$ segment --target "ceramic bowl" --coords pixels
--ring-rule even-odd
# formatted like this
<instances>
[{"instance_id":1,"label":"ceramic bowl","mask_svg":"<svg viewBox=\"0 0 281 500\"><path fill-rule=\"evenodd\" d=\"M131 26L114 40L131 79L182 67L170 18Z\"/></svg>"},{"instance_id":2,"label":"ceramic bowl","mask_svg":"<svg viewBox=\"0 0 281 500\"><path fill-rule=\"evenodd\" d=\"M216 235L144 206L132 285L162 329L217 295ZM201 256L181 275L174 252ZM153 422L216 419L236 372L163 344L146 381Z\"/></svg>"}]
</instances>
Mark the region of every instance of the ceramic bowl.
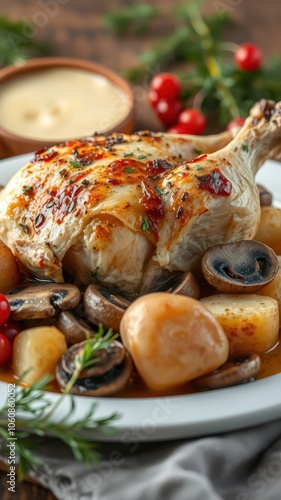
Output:
<instances>
[{"instance_id":1,"label":"ceramic bowl","mask_svg":"<svg viewBox=\"0 0 281 500\"><path fill-rule=\"evenodd\" d=\"M126 116L112 128L100 132L107 134L114 132L132 133L135 122L135 112L133 94L131 89L127 82L117 74L103 66L90 61L71 58L52 57L50 58L42 58L32 59L20 65L15 65L6 67L0 70L0 93L2 83L6 83L24 75L40 72L46 70L60 68L75 68L101 75L105 77L112 83L119 87L126 95L129 103ZM14 133L0 125L0 148L2 157L8 157L38 150L46 146L51 147L55 142L59 143L63 139L59 138L54 141L43 140L28 138Z\"/></svg>"}]
</instances>

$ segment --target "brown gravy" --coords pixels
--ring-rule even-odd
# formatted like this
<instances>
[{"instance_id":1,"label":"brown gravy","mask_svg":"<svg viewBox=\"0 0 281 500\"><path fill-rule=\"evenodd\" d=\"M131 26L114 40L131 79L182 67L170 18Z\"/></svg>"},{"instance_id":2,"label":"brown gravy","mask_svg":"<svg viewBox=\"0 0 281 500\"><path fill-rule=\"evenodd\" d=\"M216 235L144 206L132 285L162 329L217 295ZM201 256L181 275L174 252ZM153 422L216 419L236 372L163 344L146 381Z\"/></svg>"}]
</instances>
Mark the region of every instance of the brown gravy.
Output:
<instances>
[{"instance_id":1,"label":"brown gravy","mask_svg":"<svg viewBox=\"0 0 281 500\"><path fill-rule=\"evenodd\" d=\"M175 388L163 391L156 391L148 388L137 374L134 375L126 388L115 396L117 398L142 398L163 397L181 395L190 394L199 392L197 388L196 390L191 383L184 384ZM276 374L281 373L281 342L279 342L277 346L270 351L261 355L261 372L257 378L260 379ZM16 383L16 378L13 374L12 370L2 369L0 372L0 380L7 383ZM56 382L54 382L51 389L55 392L60 392L60 391Z\"/></svg>"}]
</instances>

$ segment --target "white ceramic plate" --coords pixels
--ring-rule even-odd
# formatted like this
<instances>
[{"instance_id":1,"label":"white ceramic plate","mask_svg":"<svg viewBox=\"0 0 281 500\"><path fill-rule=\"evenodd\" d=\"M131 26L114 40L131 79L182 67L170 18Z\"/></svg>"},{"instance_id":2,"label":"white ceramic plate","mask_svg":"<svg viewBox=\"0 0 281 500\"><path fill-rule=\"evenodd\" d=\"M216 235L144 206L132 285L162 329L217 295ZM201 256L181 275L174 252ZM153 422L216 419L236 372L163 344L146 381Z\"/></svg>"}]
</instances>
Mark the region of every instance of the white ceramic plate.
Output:
<instances>
[{"instance_id":1,"label":"white ceramic plate","mask_svg":"<svg viewBox=\"0 0 281 500\"><path fill-rule=\"evenodd\" d=\"M116 435L110 437L92 432L88 435L89 439L97 440L113 440L123 442L132 452L142 442L173 439L219 433L263 423L281 417L281 374L273 376L244 385L205 393L161 398L133 399L105 398L98 399L98 406L97 417L104 417L116 411L120 412L121 417L115 424L117 431ZM268 161L257 175L257 181L269 189L274 195L274 205L281 207L281 163ZM0 161L0 184L5 184L14 173L33 156L29 154L5 160ZM80 397L75 397L77 405L74 417L82 417L94 398ZM67 397L54 416L54 421L69 412L69 402ZM7 398L7 384L0 382L0 401L2 405ZM47 397L52 401L56 400L60 395L50 393Z\"/></svg>"}]
</instances>

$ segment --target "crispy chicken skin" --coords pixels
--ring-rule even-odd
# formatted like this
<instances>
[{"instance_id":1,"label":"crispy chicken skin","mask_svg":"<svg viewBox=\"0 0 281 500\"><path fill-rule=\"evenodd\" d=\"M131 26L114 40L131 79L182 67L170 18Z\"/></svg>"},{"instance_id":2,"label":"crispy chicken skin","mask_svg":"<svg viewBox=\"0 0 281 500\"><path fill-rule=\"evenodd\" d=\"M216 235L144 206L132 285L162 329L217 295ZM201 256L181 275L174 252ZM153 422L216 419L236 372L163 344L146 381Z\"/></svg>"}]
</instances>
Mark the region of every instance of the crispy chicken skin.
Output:
<instances>
[{"instance_id":1,"label":"crispy chicken skin","mask_svg":"<svg viewBox=\"0 0 281 500\"><path fill-rule=\"evenodd\" d=\"M166 273L191 270L200 260L205 249L216 244L253 237L259 221L259 199L254 179L255 173L265 160L281 153L281 104L263 100L254 106L244 126L235 139L225 146L229 139L228 133L204 138L145 132L133 135L115 134L108 137L100 136L67 142L36 153L34 159L19 171L0 194L0 237L8 244L20 261L38 277L62 281L64 268L78 281L87 284L96 279L127 294L143 293L153 288L156 279ZM192 160L200 148L203 154Z\"/></svg>"}]
</instances>

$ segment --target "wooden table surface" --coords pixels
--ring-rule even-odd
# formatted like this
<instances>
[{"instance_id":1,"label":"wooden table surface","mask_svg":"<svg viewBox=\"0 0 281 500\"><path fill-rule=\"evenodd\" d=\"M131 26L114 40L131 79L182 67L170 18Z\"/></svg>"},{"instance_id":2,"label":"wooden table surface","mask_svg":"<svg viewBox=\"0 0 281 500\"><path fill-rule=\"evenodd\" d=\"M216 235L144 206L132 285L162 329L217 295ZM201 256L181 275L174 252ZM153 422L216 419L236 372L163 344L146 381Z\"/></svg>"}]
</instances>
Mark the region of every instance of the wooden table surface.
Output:
<instances>
[{"instance_id":1,"label":"wooden table surface","mask_svg":"<svg viewBox=\"0 0 281 500\"><path fill-rule=\"evenodd\" d=\"M108 33L102 28L102 14L108 10L123 5L133 3L126 0L71 0L65 1L55 0L51 2L54 10L47 15L43 13L42 5L48 5L48 1L20 0L0 0L0 14L8 15L13 20L24 19L32 23L34 28L34 34L38 40L51 42L54 47L55 55L76 57L99 62L119 72L137 63L137 54L146 49L156 42L163 33L168 32L171 27L169 22L164 25L155 22L153 34L147 35L145 39L134 37L119 39ZM205 7L209 13L222 6L233 15L233 23L228 29L224 39L229 41L258 43L263 50L265 58L273 53L281 52L280 29L280 19L281 9L280 0L272 0L265 2L258 0L206 0ZM55 498L50 492L36 485L25 482L16 486L16 494L7 492L7 478L5 472L0 472L0 500L34 500L51 500ZM147 102L143 84L135 89L137 99L137 129L148 128L154 130L160 129L161 125L152 112ZM173 0L145 0L150 4L157 6L171 4Z\"/></svg>"}]
</instances>

